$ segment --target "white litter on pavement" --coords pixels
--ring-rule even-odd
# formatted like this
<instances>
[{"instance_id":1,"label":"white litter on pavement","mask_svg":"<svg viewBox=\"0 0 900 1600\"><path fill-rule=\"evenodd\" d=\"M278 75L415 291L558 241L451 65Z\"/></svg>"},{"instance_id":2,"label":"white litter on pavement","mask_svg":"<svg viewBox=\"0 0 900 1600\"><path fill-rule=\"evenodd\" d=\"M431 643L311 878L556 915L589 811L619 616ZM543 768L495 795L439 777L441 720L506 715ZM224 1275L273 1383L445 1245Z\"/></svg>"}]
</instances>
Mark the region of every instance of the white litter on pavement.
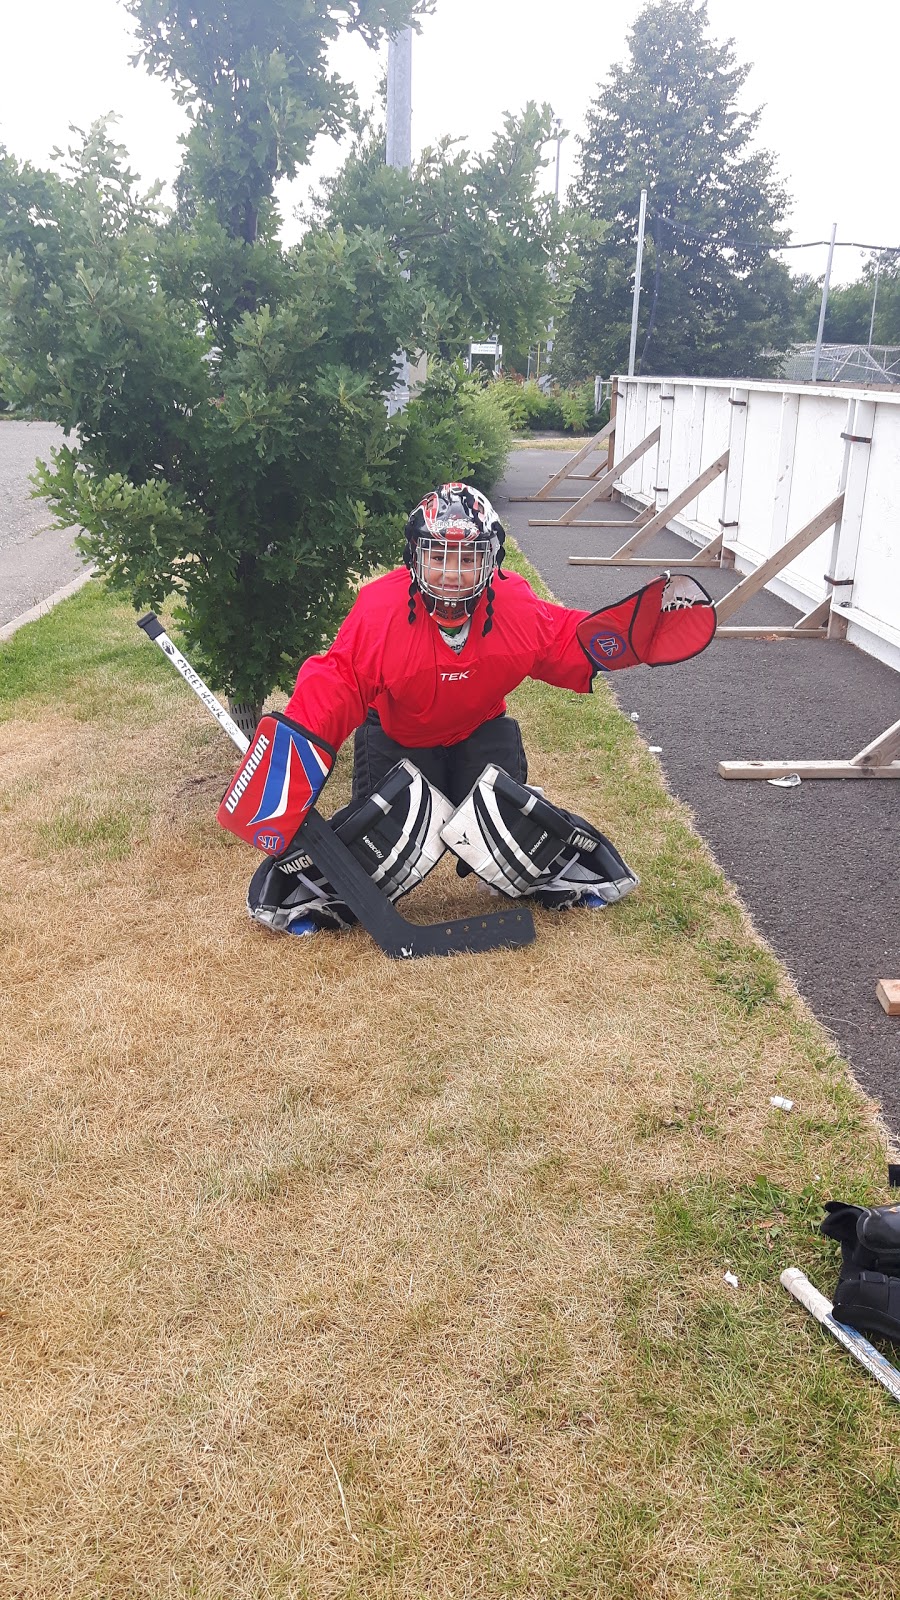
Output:
<instances>
[{"instance_id":1,"label":"white litter on pavement","mask_svg":"<svg viewBox=\"0 0 900 1600\"><path fill-rule=\"evenodd\" d=\"M792 788L800 785L801 779L798 774L792 774L766 780L770 785L787 788Z\"/></svg>"}]
</instances>

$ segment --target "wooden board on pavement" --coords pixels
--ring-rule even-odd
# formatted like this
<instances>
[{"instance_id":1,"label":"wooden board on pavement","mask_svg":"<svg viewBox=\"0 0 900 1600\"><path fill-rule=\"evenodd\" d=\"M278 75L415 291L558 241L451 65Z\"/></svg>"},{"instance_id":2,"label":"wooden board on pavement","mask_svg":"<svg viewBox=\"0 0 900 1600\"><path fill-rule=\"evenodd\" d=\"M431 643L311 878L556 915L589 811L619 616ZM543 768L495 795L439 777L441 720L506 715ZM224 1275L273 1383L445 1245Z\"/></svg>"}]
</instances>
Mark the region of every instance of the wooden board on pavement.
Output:
<instances>
[{"instance_id":1,"label":"wooden board on pavement","mask_svg":"<svg viewBox=\"0 0 900 1600\"><path fill-rule=\"evenodd\" d=\"M888 1015L900 1016L900 979L881 979L876 985L876 996Z\"/></svg>"}]
</instances>

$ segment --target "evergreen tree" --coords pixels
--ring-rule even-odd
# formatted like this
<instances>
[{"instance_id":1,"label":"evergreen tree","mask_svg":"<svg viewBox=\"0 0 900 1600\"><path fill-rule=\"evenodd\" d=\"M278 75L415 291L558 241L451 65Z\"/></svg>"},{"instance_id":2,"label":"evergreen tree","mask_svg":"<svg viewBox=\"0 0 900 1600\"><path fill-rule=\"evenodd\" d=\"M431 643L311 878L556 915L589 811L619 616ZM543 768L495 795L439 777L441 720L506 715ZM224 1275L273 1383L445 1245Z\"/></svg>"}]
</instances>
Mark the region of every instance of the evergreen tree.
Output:
<instances>
[{"instance_id":1,"label":"evergreen tree","mask_svg":"<svg viewBox=\"0 0 900 1600\"><path fill-rule=\"evenodd\" d=\"M640 191L648 189L648 209L636 370L654 374L765 375L771 368L770 353L784 349L790 340L794 306L788 271L769 254L785 239L780 228L787 203L768 152L750 148L761 113L740 113L735 102L750 69L736 64L730 40L720 45L709 39L706 0L652 0L639 15L629 36L630 60L612 68L611 80L592 104L570 203L582 218L574 249L569 302L554 354L556 372L570 378L625 369L629 343L635 248Z\"/></svg>"}]
</instances>

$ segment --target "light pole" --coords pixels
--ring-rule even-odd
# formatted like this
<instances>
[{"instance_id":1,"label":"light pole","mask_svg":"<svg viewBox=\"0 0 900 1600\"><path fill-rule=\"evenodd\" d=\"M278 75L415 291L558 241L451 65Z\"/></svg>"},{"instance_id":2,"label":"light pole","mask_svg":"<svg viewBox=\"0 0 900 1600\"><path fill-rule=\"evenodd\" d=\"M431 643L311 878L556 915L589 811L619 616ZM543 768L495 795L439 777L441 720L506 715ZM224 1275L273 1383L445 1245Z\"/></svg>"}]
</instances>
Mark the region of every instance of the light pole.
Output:
<instances>
[{"instance_id":1,"label":"light pole","mask_svg":"<svg viewBox=\"0 0 900 1600\"><path fill-rule=\"evenodd\" d=\"M411 165L411 88L412 66L412 29L408 28L388 40L388 53L386 123L386 165L407 170ZM399 351L395 358L395 380L393 388L385 399L389 417L404 409L409 400L409 363L406 351Z\"/></svg>"},{"instance_id":2,"label":"light pole","mask_svg":"<svg viewBox=\"0 0 900 1600\"><path fill-rule=\"evenodd\" d=\"M876 269L870 321L868 344L868 351L871 356L876 306L880 271L880 252L876 258Z\"/></svg>"},{"instance_id":3,"label":"light pole","mask_svg":"<svg viewBox=\"0 0 900 1600\"><path fill-rule=\"evenodd\" d=\"M555 188L555 197L558 205L559 197L560 171L560 149L562 141L567 135L569 131L562 128L562 119L557 116L553 118L551 135L551 139L556 141Z\"/></svg>"},{"instance_id":4,"label":"light pole","mask_svg":"<svg viewBox=\"0 0 900 1600\"><path fill-rule=\"evenodd\" d=\"M640 196L639 221L636 260L628 370L629 378L634 375L639 305L641 283L642 263L647 201L647 191L642 189Z\"/></svg>"},{"instance_id":5,"label":"light pole","mask_svg":"<svg viewBox=\"0 0 900 1600\"><path fill-rule=\"evenodd\" d=\"M832 229L823 288L815 349L814 353L811 377L812 382L817 382L821 353L825 321L837 227L835 222Z\"/></svg>"},{"instance_id":6,"label":"light pole","mask_svg":"<svg viewBox=\"0 0 900 1600\"><path fill-rule=\"evenodd\" d=\"M388 48L386 123L386 165L397 168L409 168L411 164L411 93L412 29L408 28L389 39Z\"/></svg>"},{"instance_id":7,"label":"light pole","mask_svg":"<svg viewBox=\"0 0 900 1600\"><path fill-rule=\"evenodd\" d=\"M555 198L558 207L559 199L560 171L560 152L562 140L567 136L568 130L564 130L562 126L562 120L559 116L555 116L552 121L550 138L547 142L556 141L555 182ZM551 315L548 324L547 353L549 357L552 352L554 344L554 319ZM557 276L554 268L550 267L551 281L555 283ZM539 372L539 353L540 347L538 344L538 374Z\"/></svg>"}]
</instances>

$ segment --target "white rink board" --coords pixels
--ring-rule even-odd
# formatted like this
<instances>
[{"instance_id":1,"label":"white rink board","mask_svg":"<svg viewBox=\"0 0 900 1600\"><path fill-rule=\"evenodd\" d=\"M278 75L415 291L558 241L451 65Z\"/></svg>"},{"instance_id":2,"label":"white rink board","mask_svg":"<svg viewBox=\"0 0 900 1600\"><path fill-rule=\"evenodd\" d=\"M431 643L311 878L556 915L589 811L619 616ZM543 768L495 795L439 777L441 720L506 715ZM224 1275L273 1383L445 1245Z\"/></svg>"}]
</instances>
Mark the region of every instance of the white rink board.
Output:
<instances>
[{"instance_id":1,"label":"white rink board","mask_svg":"<svg viewBox=\"0 0 900 1600\"><path fill-rule=\"evenodd\" d=\"M654 502L661 509L741 436L734 432L735 400L746 400L742 443L733 450L728 469L671 520L673 528L699 546L723 532L740 573L752 572L841 492L846 493L842 526L827 530L770 582L769 589L805 613L831 592L824 575L852 577L852 584L834 588L834 608L848 620L848 640L900 671L900 394L880 389L710 379L618 378L616 456L621 459L658 425L662 438L615 484L627 500L642 508ZM729 481L732 510L737 504L736 525L721 525Z\"/></svg>"}]
</instances>

